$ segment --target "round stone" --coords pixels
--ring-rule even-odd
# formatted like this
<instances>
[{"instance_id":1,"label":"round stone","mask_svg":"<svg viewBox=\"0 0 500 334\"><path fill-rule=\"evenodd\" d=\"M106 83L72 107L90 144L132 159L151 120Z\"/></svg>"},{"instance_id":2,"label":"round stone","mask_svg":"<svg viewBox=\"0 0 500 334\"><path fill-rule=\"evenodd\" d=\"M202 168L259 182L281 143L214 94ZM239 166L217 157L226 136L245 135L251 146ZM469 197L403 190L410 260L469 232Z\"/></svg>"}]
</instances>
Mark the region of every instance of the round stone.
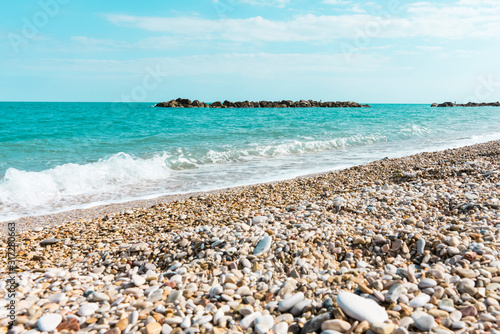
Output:
<instances>
[{"instance_id":1,"label":"round stone","mask_svg":"<svg viewBox=\"0 0 500 334\"><path fill-rule=\"evenodd\" d=\"M146 281L147 280L143 277L139 275L133 275L132 278L133 283L137 286L139 286L143 285Z\"/></svg>"},{"instance_id":2,"label":"round stone","mask_svg":"<svg viewBox=\"0 0 500 334\"><path fill-rule=\"evenodd\" d=\"M61 322L63 317L59 314L46 314L44 315L43 315L38 319L37 324L38 329L42 332L48 332L52 331L57 328L57 327Z\"/></svg>"},{"instance_id":3,"label":"round stone","mask_svg":"<svg viewBox=\"0 0 500 334\"><path fill-rule=\"evenodd\" d=\"M420 289L432 288L436 286L437 284L437 282L433 279L429 278L425 278L421 280L418 285Z\"/></svg>"},{"instance_id":4,"label":"round stone","mask_svg":"<svg viewBox=\"0 0 500 334\"><path fill-rule=\"evenodd\" d=\"M421 311L416 311L411 314L412 319L413 317L415 327L422 331L428 331L434 327L435 326L435 322L433 317Z\"/></svg>"},{"instance_id":5,"label":"round stone","mask_svg":"<svg viewBox=\"0 0 500 334\"><path fill-rule=\"evenodd\" d=\"M77 314L81 316L85 316L86 317L91 315L97 311L99 309L99 305L95 303L88 303L83 305L78 309Z\"/></svg>"},{"instance_id":6,"label":"round stone","mask_svg":"<svg viewBox=\"0 0 500 334\"><path fill-rule=\"evenodd\" d=\"M431 297L428 295L424 293L420 293L417 297L415 297L410 301L409 305L414 308L421 307L422 307L430 301Z\"/></svg>"}]
</instances>

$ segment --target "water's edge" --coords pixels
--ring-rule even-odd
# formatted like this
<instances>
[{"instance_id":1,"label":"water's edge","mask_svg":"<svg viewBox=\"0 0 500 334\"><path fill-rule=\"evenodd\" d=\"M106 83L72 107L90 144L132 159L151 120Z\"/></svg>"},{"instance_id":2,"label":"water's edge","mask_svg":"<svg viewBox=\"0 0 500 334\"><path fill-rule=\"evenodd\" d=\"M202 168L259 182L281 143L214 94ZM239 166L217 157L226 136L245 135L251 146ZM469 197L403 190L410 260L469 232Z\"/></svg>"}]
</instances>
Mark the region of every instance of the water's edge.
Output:
<instances>
[{"instance_id":1,"label":"water's edge","mask_svg":"<svg viewBox=\"0 0 500 334\"><path fill-rule=\"evenodd\" d=\"M162 203L168 203L202 195L223 193L231 191L237 193L254 186L264 185L268 185L300 179L312 178L328 174L334 172L340 172L359 165L355 165L344 168L318 173L308 174L286 179L222 188L196 192L192 192L180 194L162 195L154 197L102 204L97 204L92 206L47 214L21 217L13 220L0 221L0 235L5 235L7 224L13 222L16 224L16 231L27 231L37 227L48 227L57 226L74 222L84 222L89 223L94 220L103 218L107 215L124 213L129 210L147 208ZM399 159L416 156L422 153L430 153L451 150L468 147L475 147L479 145L488 145L489 143L500 142L500 140L494 140L475 144L430 151L421 151L421 152L394 158ZM366 163L364 165L382 160L380 158Z\"/></svg>"}]
</instances>

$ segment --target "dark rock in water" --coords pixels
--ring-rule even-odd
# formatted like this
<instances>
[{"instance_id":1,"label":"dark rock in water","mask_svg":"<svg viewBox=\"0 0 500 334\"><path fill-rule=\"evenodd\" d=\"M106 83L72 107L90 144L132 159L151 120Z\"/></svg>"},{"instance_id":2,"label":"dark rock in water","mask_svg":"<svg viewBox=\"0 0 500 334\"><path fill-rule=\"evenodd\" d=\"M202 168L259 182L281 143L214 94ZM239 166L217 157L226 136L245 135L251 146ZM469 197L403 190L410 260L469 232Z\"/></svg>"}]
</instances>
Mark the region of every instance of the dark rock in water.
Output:
<instances>
[{"instance_id":1,"label":"dark rock in water","mask_svg":"<svg viewBox=\"0 0 500 334\"><path fill-rule=\"evenodd\" d=\"M155 105L156 107L175 108L304 108L315 107L338 108L350 108L371 107L368 105L363 105L352 101L342 102L338 101L334 102L326 102L309 100L291 101L293 100L271 101L262 101L256 102L245 100L247 101L241 101L233 102L226 100L224 102L216 101L210 104L196 100L192 101L188 99L184 99L178 98L178 99L165 102L161 102Z\"/></svg>"},{"instance_id":2,"label":"dark rock in water","mask_svg":"<svg viewBox=\"0 0 500 334\"><path fill-rule=\"evenodd\" d=\"M48 245L56 244L60 242L62 240L58 239L48 239L41 241L40 244L41 245L43 246Z\"/></svg>"},{"instance_id":3,"label":"dark rock in water","mask_svg":"<svg viewBox=\"0 0 500 334\"><path fill-rule=\"evenodd\" d=\"M500 107L500 102L496 101L498 102L484 103L469 102L466 104L458 104L450 102L445 102L440 104L436 103L432 103L431 107Z\"/></svg>"},{"instance_id":4,"label":"dark rock in water","mask_svg":"<svg viewBox=\"0 0 500 334\"><path fill-rule=\"evenodd\" d=\"M219 101L216 101L209 105L209 107L216 108L220 108L224 105Z\"/></svg>"}]
</instances>

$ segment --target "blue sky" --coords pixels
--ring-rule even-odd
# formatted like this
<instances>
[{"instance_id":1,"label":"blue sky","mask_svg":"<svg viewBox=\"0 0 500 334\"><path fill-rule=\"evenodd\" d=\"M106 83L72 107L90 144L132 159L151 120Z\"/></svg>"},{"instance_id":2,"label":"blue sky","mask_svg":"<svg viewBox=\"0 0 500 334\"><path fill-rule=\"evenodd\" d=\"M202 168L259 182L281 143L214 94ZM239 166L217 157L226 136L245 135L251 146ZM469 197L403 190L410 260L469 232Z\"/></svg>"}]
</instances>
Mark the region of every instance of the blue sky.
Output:
<instances>
[{"instance_id":1,"label":"blue sky","mask_svg":"<svg viewBox=\"0 0 500 334\"><path fill-rule=\"evenodd\" d=\"M225 99L233 100L292 99L351 100L362 102L423 103L449 101L500 101L500 0L413 1L285 0L226 0L166 1L26 0L22 1L3 1L0 16L0 101L108 101L155 102L180 97L210 101Z\"/></svg>"}]
</instances>

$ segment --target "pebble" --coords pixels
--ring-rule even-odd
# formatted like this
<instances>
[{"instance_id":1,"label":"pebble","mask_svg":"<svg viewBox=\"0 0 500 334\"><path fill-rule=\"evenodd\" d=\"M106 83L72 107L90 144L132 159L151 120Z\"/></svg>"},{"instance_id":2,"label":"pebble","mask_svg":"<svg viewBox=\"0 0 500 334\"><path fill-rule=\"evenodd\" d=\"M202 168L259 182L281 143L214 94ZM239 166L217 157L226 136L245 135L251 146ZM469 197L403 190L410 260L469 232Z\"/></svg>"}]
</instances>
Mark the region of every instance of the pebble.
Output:
<instances>
[{"instance_id":1,"label":"pebble","mask_svg":"<svg viewBox=\"0 0 500 334\"><path fill-rule=\"evenodd\" d=\"M322 331L328 330L332 330L340 332L346 332L351 328L351 324L343 320L337 319L333 319L335 320L328 320L322 323L321 327Z\"/></svg>"},{"instance_id":2,"label":"pebble","mask_svg":"<svg viewBox=\"0 0 500 334\"><path fill-rule=\"evenodd\" d=\"M89 303L82 305L78 310L78 315L87 317L93 314L99 309L99 305L95 303Z\"/></svg>"},{"instance_id":3,"label":"pebble","mask_svg":"<svg viewBox=\"0 0 500 334\"><path fill-rule=\"evenodd\" d=\"M145 326L146 334L160 334L162 331L162 325L157 322L151 322Z\"/></svg>"},{"instance_id":4,"label":"pebble","mask_svg":"<svg viewBox=\"0 0 500 334\"><path fill-rule=\"evenodd\" d=\"M263 254L267 252L270 248L272 243L272 237L271 237L268 235L266 235L257 245L254 250L254 255L258 256Z\"/></svg>"},{"instance_id":5,"label":"pebble","mask_svg":"<svg viewBox=\"0 0 500 334\"><path fill-rule=\"evenodd\" d=\"M428 278L424 278L419 282L418 287L421 289L432 288L436 286L437 284L437 283L434 279Z\"/></svg>"},{"instance_id":6,"label":"pebble","mask_svg":"<svg viewBox=\"0 0 500 334\"><path fill-rule=\"evenodd\" d=\"M435 325L435 322L433 317L421 311L416 311L411 314L411 316L414 321L414 326L418 329L422 331L428 331L432 329Z\"/></svg>"},{"instance_id":7,"label":"pebble","mask_svg":"<svg viewBox=\"0 0 500 334\"><path fill-rule=\"evenodd\" d=\"M414 307L412 308L422 307L430 301L431 297L428 295L424 293L422 293L415 297L409 302L409 306Z\"/></svg>"},{"instance_id":8,"label":"pebble","mask_svg":"<svg viewBox=\"0 0 500 334\"><path fill-rule=\"evenodd\" d=\"M424 252L426 243L425 239L421 238L420 238L417 243L417 251L419 255L422 255Z\"/></svg>"},{"instance_id":9,"label":"pebble","mask_svg":"<svg viewBox=\"0 0 500 334\"><path fill-rule=\"evenodd\" d=\"M62 317L60 314L56 314L52 313L53 314L46 314L40 317L37 322L37 326L40 331L44 332L48 332L52 331L57 328L57 327L62 321Z\"/></svg>"},{"instance_id":10,"label":"pebble","mask_svg":"<svg viewBox=\"0 0 500 334\"><path fill-rule=\"evenodd\" d=\"M263 334L270 330L274 325L274 320L272 316L270 315L262 315L254 319L254 324L256 332L260 334Z\"/></svg>"},{"instance_id":11,"label":"pebble","mask_svg":"<svg viewBox=\"0 0 500 334\"><path fill-rule=\"evenodd\" d=\"M304 295L301 291L287 298L280 302L278 306L278 310L281 312L285 312L293 308L293 307L304 299Z\"/></svg>"},{"instance_id":12,"label":"pebble","mask_svg":"<svg viewBox=\"0 0 500 334\"><path fill-rule=\"evenodd\" d=\"M61 240L56 238L51 238L53 239L46 239L40 242L40 245L43 246L56 244L60 242L61 242Z\"/></svg>"},{"instance_id":13,"label":"pebble","mask_svg":"<svg viewBox=\"0 0 500 334\"><path fill-rule=\"evenodd\" d=\"M135 285L135 286L139 286L143 285L146 281L147 280L143 277L139 275L133 275L132 278L132 280Z\"/></svg>"},{"instance_id":14,"label":"pebble","mask_svg":"<svg viewBox=\"0 0 500 334\"><path fill-rule=\"evenodd\" d=\"M365 320L372 324L373 323L383 322L389 319L386 310L379 305L374 301L370 299L364 298L349 292L341 292L337 297L337 303L344 313L349 316L357 320L361 321Z\"/></svg>"},{"instance_id":15,"label":"pebble","mask_svg":"<svg viewBox=\"0 0 500 334\"><path fill-rule=\"evenodd\" d=\"M246 329L252 326L256 318L260 317L262 315L261 312L255 312L243 318L240 322L241 327L244 329Z\"/></svg>"},{"instance_id":16,"label":"pebble","mask_svg":"<svg viewBox=\"0 0 500 334\"><path fill-rule=\"evenodd\" d=\"M396 303L399 298L402 294L404 290L404 286L401 284L393 284L387 293L385 297L385 298L388 302L395 303Z\"/></svg>"}]
</instances>

